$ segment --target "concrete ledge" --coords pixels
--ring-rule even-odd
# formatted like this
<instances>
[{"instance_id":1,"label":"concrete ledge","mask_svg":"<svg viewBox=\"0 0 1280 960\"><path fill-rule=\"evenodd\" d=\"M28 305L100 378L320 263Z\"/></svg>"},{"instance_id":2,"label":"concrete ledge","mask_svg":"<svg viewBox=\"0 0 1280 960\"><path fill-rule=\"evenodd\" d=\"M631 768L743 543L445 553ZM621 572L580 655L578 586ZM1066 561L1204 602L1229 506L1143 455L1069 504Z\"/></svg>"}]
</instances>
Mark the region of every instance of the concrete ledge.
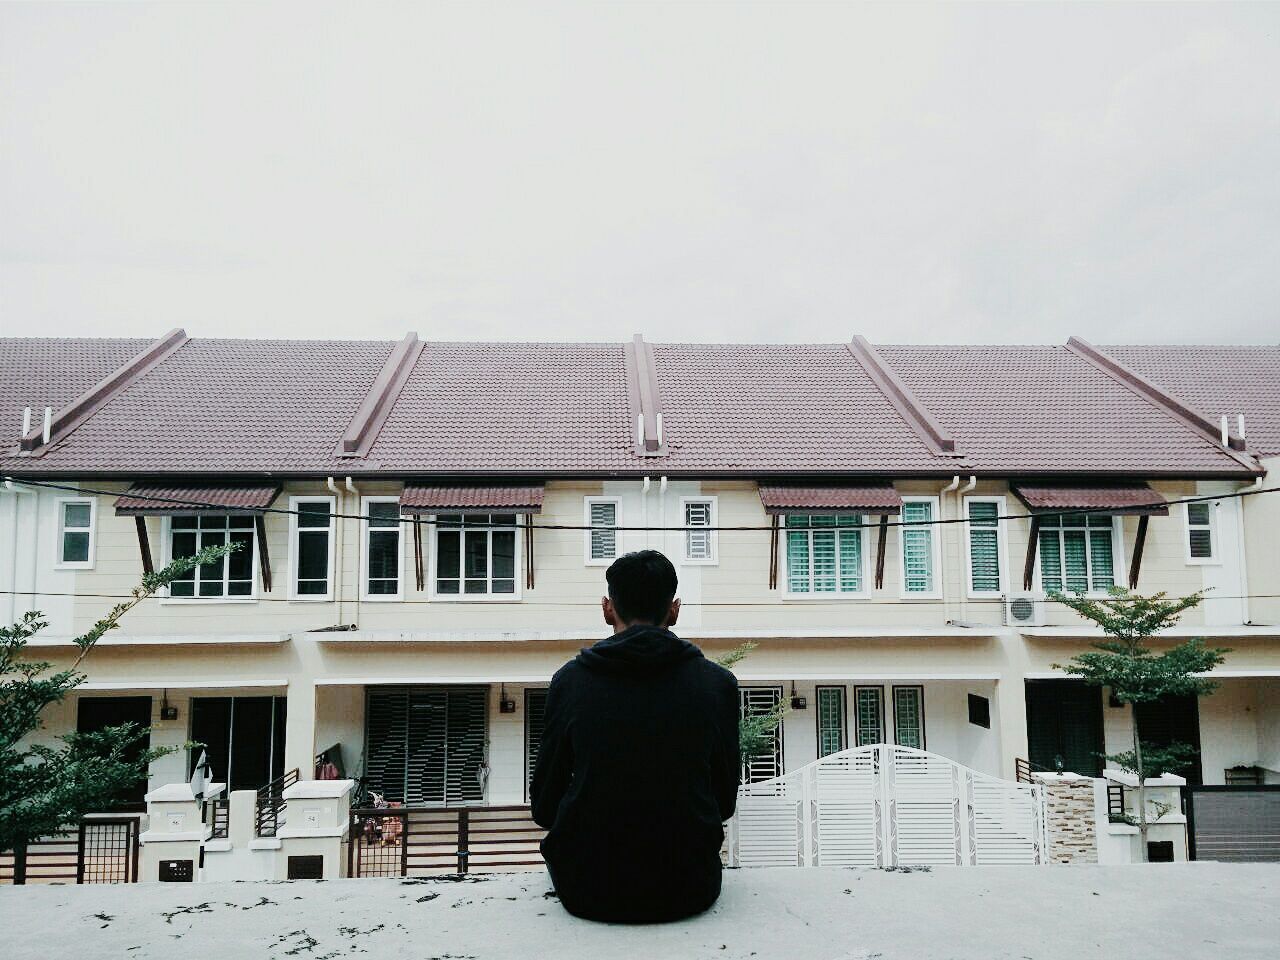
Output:
<instances>
[{"instance_id":1,"label":"concrete ledge","mask_svg":"<svg viewBox=\"0 0 1280 960\"><path fill-rule=\"evenodd\" d=\"M347 795L355 787L355 781L350 779L340 780L300 780L282 792L282 797L286 802L298 799L338 799Z\"/></svg>"},{"instance_id":2,"label":"concrete ledge","mask_svg":"<svg viewBox=\"0 0 1280 960\"><path fill-rule=\"evenodd\" d=\"M248 849L253 850L276 850L281 849L282 845L280 838L266 837L252 839L248 845Z\"/></svg>"},{"instance_id":3,"label":"concrete ledge","mask_svg":"<svg viewBox=\"0 0 1280 960\"><path fill-rule=\"evenodd\" d=\"M726 871L721 899L707 913L681 921L647 926L604 925L570 917L557 902L544 872L448 880L355 879L283 884L266 882L12 887L0 891L0 919L6 960L40 960L65 956L85 960L170 960L181 952L230 957L349 957L395 958L468 957L476 960L642 958L646 960L980 960L1027 957L1043 960L1157 960L1186 957L1272 960L1280 934L1280 912L1275 910L1280 864L1183 863L1127 866L955 867L893 872L866 869L759 869ZM1087 936L1046 933L1045 917L1071 918L1087 925Z\"/></svg>"}]
</instances>

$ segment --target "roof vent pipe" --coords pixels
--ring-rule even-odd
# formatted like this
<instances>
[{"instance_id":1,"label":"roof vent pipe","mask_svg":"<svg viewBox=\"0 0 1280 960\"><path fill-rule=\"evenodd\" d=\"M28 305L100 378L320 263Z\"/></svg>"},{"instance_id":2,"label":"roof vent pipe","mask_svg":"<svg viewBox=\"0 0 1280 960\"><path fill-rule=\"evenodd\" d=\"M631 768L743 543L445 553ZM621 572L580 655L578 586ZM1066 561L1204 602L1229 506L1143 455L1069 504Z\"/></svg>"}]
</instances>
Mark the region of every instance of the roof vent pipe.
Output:
<instances>
[{"instance_id":1,"label":"roof vent pipe","mask_svg":"<svg viewBox=\"0 0 1280 960\"><path fill-rule=\"evenodd\" d=\"M52 429L52 407L46 406L44 413L43 427L42 436L44 445L48 445L50 441Z\"/></svg>"},{"instance_id":2,"label":"roof vent pipe","mask_svg":"<svg viewBox=\"0 0 1280 960\"><path fill-rule=\"evenodd\" d=\"M1226 415L1222 415L1220 419L1221 435L1221 445L1225 448L1229 448L1229 437L1228 418Z\"/></svg>"},{"instance_id":3,"label":"roof vent pipe","mask_svg":"<svg viewBox=\"0 0 1280 960\"><path fill-rule=\"evenodd\" d=\"M25 436L29 433L31 428L32 409L29 405L24 410L22 424L22 430L20 436Z\"/></svg>"},{"instance_id":4,"label":"roof vent pipe","mask_svg":"<svg viewBox=\"0 0 1280 960\"><path fill-rule=\"evenodd\" d=\"M643 413L637 415L637 419L636 442L638 447L643 448L645 440L644 425L644 420Z\"/></svg>"},{"instance_id":5,"label":"roof vent pipe","mask_svg":"<svg viewBox=\"0 0 1280 960\"><path fill-rule=\"evenodd\" d=\"M659 446L662 446L664 442L663 415L661 411L656 413L656 427Z\"/></svg>"},{"instance_id":6,"label":"roof vent pipe","mask_svg":"<svg viewBox=\"0 0 1280 960\"><path fill-rule=\"evenodd\" d=\"M1237 416L1237 432L1241 440L1246 439L1245 421L1245 417L1242 413Z\"/></svg>"}]
</instances>

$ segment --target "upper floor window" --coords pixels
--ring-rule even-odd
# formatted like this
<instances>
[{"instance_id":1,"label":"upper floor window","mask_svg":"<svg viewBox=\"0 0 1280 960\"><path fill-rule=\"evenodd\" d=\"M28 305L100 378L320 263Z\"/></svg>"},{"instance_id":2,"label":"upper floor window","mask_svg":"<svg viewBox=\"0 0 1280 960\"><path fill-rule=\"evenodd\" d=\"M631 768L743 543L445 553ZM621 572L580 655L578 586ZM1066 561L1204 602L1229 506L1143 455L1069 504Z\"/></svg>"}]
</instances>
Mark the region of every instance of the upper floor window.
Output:
<instances>
[{"instance_id":1,"label":"upper floor window","mask_svg":"<svg viewBox=\"0 0 1280 960\"><path fill-rule=\"evenodd\" d=\"M713 528L716 524L716 498L687 498L682 501L683 523L685 528L684 545L684 562L695 564L714 564L716 560L716 532Z\"/></svg>"},{"instance_id":2,"label":"upper floor window","mask_svg":"<svg viewBox=\"0 0 1280 960\"><path fill-rule=\"evenodd\" d=\"M932 521L937 518L937 497L903 497L900 537L902 560L902 593L926 596L937 594L939 557L938 540Z\"/></svg>"},{"instance_id":3,"label":"upper floor window","mask_svg":"<svg viewBox=\"0 0 1280 960\"><path fill-rule=\"evenodd\" d=\"M332 600L333 564L333 515L335 511L335 502L333 497L295 497L290 499L290 507L294 512L291 517L293 570L291 593L294 599L317 600Z\"/></svg>"},{"instance_id":4,"label":"upper floor window","mask_svg":"<svg viewBox=\"0 0 1280 960\"><path fill-rule=\"evenodd\" d=\"M1004 509L1004 498L971 498L965 499L968 536L969 582L968 591L973 596L1000 594L1003 590L1004 544L1004 528L1000 519Z\"/></svg>"},{"instance_id":5,"label":"upper floor window","mask_svg":"<svg viewBox=\"0 0 1280 960\"><path fill-rule=\"evenodd\" d=\"M172 559L193 556L205 548L233 543L240 547L212 563L197 566L173 581L169 587L169 596L176 598L252 598L254 591L254 518L246 515L205 515L176 515L169 518L168 557Z\"/></svg>"},{"instance_id":6,"label":"upper floor window","mask_svg":"<svg viewBox=\"0 0 1280 960\"><path fill-rule=\"evenodd\" d=\"M618 556L618 531L619 501L613 498L587 497L585 501L585 525L590 528L586 531L585 543L586 563L596 565L608 564Z\"/></svg>"},{"instance_id":7,"label":"upper floor window","mask_svg":"<svg viewBox=\"0 0 1280 960\"><path fill-rule=\"evenodd\" d=\"M364 497L365 534L363 572L363 591L365 599L402 599L401 562L401 523L398 497Z\"/></svg>"},{"instance_id":8,"label":"upper floor window","mask_svg":"<svg viewBox=\"0 0 1280 960\"><path fill-rule=\"evenodd\" d=\"M476 598L488 596L510 599L517 595L517 544L519 532L516 514L452 514L436 516L433 536L435 547L434 594L446 598Z\"/></svg>"},{"instance_id":9,"label":"upper floor window","mask_svg":"<svg viewBox=\"0 0 1280 960\"><path fill-rule=\"evenodd\" d=\"M1218 559L1217 534L1215 520L1216 504L1206 501L1185 504L1186 518L1187 562L1193 564L1216 563Z\"/></svg>"},{"instance_id":10,"label":"upper floor window","mask_svg":"<svg viewBox=\"0 0 1280 960\"><path fill-rule=\"evenodd\" d=\"M1114 519L1111 515L1078 513L1067 515L1046 515L1041 518L1039 529L1039 544L1041 585L1044 590L1071 593L1107 592L1114 584Z\"/></svg>"},{"instance_id":11,"label":"upper floor window","mask_svg":"<svg viewBox=\"0 0 1280 960\"><path fill-rule=\"evenodd\" d=\"M787 586L788 593L802 595L827 594L860 594L865 592L865 568L864 531L861 515L819 515L787 514L786 518Z\"/></svg>"},{"instance_id":12,"label":"upper floor window","mask_svg":"<svg viewBox=\"0 0 1280 960\"><path fill-rule=\"evenodd\" d=\"M96 506L94 499L63 499L58 501L59 521L58 566L72 568L88 568L93 565L94 549L94 525Z\"/></svg>"}]
</instances>

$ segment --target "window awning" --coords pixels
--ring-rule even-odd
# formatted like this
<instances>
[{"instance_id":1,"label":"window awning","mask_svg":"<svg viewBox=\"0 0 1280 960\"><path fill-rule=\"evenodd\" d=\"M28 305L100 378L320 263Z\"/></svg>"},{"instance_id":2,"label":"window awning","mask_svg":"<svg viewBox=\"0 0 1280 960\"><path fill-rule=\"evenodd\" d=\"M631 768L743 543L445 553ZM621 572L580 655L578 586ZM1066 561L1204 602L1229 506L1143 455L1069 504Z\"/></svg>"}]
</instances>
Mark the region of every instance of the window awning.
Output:
<instances>
[{"instance_id":1,"label":"window awning","mask_svg":"<svg viewBox=\"0 0 1280 960\"><path fill-rule=\"evenodd\" d=\"M406 483L400 499L401 514L416 515L440 513L509 513L530 514L541 513L545 484L503 485L499 484L453 485L431 485Z\"/></svg>"},{"instance_id":2,"label":"window awning","mask_svg":"<svg viewBox=\"0 0 1280 960\"><path fill-rule=\"evenodd\" d=\"M281 491L281 484L225 484L213 485L135 484L115 501L116 515L135 516L199 513L234 514L246 514L261 513L271 505Z\"/></svg>"},{"instance_id":3,"label":"window awning","mask_svg":"<svg viewBox=\"0 0 1280 960\"><path fill-rule=\"evenodd\" d=\"M1057 485L1034 483L1012 483L1013 492L1033 514L1050 514L1070 510L1085 510L1096 513L1115 515L1129 515L1166 516L1169 512L1167 499L1144 482L1119 484Z\"/></svg>"},{"instance_id":4,"label":"window awning","mask_svg":"<svg viewBox=\"0 0 1280 960\"><path fill-rule=\"evenodd\" d=\"M837 513L886 514L900 514L902 507L902 499L891 484L799 485L760 483L759 494L767 514L775 515L796 512L823 514Z\"/></svg>"}]
</instances>

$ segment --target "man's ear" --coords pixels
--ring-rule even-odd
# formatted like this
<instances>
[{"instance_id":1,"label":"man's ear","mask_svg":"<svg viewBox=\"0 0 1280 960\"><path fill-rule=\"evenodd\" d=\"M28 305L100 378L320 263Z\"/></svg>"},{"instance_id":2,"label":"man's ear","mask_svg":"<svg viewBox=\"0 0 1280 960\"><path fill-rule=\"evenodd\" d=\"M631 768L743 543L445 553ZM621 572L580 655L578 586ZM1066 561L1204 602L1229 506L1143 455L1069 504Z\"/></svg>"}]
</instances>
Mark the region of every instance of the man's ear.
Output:
<instances>
[{"instance_id":1,"label":"man's ear","mask_svg":"<svg viewBox=\"0 0 1280 960\"><path fill-rule=\"evenodd\" d=\"M607 596L601 597L601 607L604 620L606 624L612 627L617 625L617 615L612 600Z\"/></svg>"},{"instance_id":2,"label":"man's ear","mask_svg":"<svg viewBox=\"0 0 1280 960\"><path fill-rule=\"evenodd\" d=\"M679 598L674 598L670 606L668 616L666 622L666 627L674 626L677 622L681 607L681 602Z\"/></svg>"}]
</instances>

